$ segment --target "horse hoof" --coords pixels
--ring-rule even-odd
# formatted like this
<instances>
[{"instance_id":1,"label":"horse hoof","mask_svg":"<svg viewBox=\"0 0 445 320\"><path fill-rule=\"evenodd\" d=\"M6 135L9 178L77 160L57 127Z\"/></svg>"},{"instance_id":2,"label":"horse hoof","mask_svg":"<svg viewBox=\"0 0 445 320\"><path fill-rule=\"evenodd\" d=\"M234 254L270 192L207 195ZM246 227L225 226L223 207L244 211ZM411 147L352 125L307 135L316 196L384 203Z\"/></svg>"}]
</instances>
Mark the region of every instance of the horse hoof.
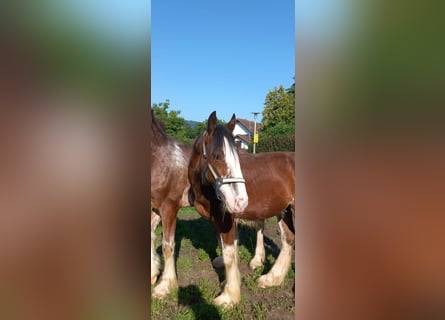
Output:
<instances>
[{"instance_id":1,"label":"horse hoof","mask_svg":"<svg viewBox=\"0 0 445 320\"><path fill-rule=\"evenodd\" d=\"M151 283L152 285L156 283L158 276L156 275L154 276L152 276L151 279Z\"/></svg>"},{"instance_id":2,"label":"horse hoof","mask_svg":"<svg viewBox=\"0 0 445 320\"><path fill-rule=\"evenodd\" d=\"M220 268L224 267L224 261L222 256L219 256L214 259L213 258L212 264L214 268Z\"/></svg>"},{"instance_id":3,"label":"horse hoof","mask_svg":"<svg viewBox=\"0 0 445 320\"><path fill-rule=\"evenodd\" d=\"M261 288L265 288L274 286L278 285L276 279L273 277L267 274L258 278L257 283L258 287Z\"/></svg>"},{"instance_id":4,"label":"horse hoof","mask_svg":"<svg viewBox=\"0 0 445 320\"><path fill-rule=\"evenodd\" d=\"M249 262L249 268L252 270L254 270L259 267L263 266L263 262L260 257L259 259L255 258L253 259Z\"/></svg>"},{"instance_id":5,"label":"horse hoof","mask_svg":"<svg viewBox=\"0 0 445 320\"><path fill-rule=\"evenodd\" d=\"M160 287L159 285L154 289L153 293L153 297L157 298L158 299L162 299L166 297L168 295L169 291L167 288L163 287Z\"/></svg>"},{"instance_id":6,"label":"horse hoof","mask_svg":"<svg viewBox=\"0 0 445 320\"><path fill-rule=\"evenodd\" d=\"M222 294L213 300L213 304L217 306L221 306L224 308L228 308L233 306L239 302L239 298L238 300L231 297L226 293L222 293Z\"/></svg>"},{"instance_id":7,"label":"horse hoof","mask_svg":"<svg viewBox=\"0 0 445 320\"><path fill-rule=\"evenodd\" d=\"M153 289L153 297L160 299L162 299L166 297L171 291L173 289L177 288L177 283L168 283L165 281L161 281L161 283Z\"/></svg>"}]
</instances>

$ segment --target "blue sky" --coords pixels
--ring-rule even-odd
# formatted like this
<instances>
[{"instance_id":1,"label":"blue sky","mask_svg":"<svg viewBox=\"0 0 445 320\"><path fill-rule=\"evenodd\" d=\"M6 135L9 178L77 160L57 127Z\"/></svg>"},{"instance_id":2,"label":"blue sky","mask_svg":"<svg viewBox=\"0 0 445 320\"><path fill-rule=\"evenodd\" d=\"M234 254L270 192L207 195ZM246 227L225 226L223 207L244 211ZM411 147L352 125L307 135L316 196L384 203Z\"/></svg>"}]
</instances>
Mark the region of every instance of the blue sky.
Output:
<instances>
[{"instance_id":1,"label":"blue sky","mask_svg":"<svg viewBox=\"0 0 445 320\"><path fill-rule=\"evenodd\" d=\"M194 0L190 1L178 0L151 0L151 91L152 103L158 103L170 99L170 110L181 110L181 116L188 120L201 121L207 119L210 113L216 109L218 118L228 121L234 112L239 118L253 119L251 112L262 112L264 107L264 99L269 90L282 85L286 88L292 84L295 71L295 13L294 0L267 1L263 0Z\"/></svg>"}]
</instances>

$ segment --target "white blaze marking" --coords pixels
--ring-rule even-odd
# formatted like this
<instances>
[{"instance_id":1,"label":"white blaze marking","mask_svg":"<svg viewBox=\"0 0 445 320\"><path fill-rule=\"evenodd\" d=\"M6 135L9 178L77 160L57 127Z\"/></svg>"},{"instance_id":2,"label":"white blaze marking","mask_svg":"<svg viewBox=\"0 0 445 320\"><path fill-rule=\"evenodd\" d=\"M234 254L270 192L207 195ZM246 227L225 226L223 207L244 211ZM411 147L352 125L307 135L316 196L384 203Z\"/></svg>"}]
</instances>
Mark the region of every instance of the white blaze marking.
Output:
<instances>
[{"instance_id":1,"label":"white blaze marking","mask_svg":"<svg viewBox=\"0 0 445 320\"><path fill-rule=\"evenodd\" d=\"M225 160L228 167L228 170L231 177L243 177L241 169L238 155L236 151L230 144L227 138L225 136L224 139L224 146Z\"/></svg>"},{"instance_id":2,"label":"white blaze marking","mask_svg":"<svg viewBox=\"0 0 445 320\"><path fill-rule=\"evenodd\" d=\"M229 184L225 184L221 186L221 191L224 195L226 199L226 204L230 212L235 213L241 213L247 207L248 203L248 197L245 185L244 183L231 183ZM224 136L224 149L225 159L227 167L229 173L229 177L236 178L243 178L240 164L238 154L234 147L230 145L229 141Z\"/></svg>"}]
</instances>

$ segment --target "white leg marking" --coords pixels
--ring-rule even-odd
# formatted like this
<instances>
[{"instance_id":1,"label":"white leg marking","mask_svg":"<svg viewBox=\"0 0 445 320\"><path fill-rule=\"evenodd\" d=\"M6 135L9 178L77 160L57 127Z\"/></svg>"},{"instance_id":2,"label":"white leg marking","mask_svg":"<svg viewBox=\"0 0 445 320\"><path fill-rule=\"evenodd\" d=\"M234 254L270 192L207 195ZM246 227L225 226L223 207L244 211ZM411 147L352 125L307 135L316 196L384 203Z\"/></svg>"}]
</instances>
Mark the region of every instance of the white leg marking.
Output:
<instances>
[{"instance_id":1,"label":"white leg marking","mask_svg":"<svg viewBox=\"0 0 445 320\"><path fill-rule=\"evenodd\" d=\"M251 270L255 270L257 267L261 267L263 264L265 260L265 256L264 239L263 235L264 225L264 220L262 221L256 221L255 224L255 228L257 232L257 238L256 243L255 254L251 261L249 262L249 266Z\"/></svg>"},{"instance_id":2,"label":"white leg marking","mask_svg":"<svg viewBox=\"0 0 445 320\"><path fill-rule=\"evenodd\" d=\"M171 290L177 288L178 285L175 271L174 258L174 253L175 245L173 241L168 242L163 240L163 255L165 264L164 267L164 271L161 278L160 283L154 288L153 292L153 296L157 298L163 298L170 293Z\"/></svg>"},{"instance_id":3,"label":"white leg marking","mask_svg":"<svg viewBox=\"0 0 445 320\"><path fill-rule=\"evenodd\" d=\"M156 237L155 230L161 219L157 214L152 211L151 214L151 282L152 286L157 280L157 278L160 272L160 258L155 249L155 241Z\"/></svg>"},{"instance_id":4,"label":"white leg marking","mask_svg":"<svg viewBox=\"0 0 445 320\"><path fill-rule=\"evenodd\" d=\"M239 302L241 297L240 290L241 283L240 278L240 274L238 266L238 261L237 242L236 239L233 245L226 245L222 240L222 245L223 257L226 273L226 282L222 293L213 301L215 305L231 306Z\"/></svg>"},{"instance_id":5,"label":"white leg marking","mask_svg":"<svg viewBox=\"0 0 445 320\"><path fill-rule=\"evenodd\" d=\"M283 281L289 269L291 264L292 246L287 243L282 224L284 224L283 220L279 221L279 226L281 234L282 247L280 253L271 270L267 274L260 277L257 281L259 287L263 288L280 285Z\"/></svg>"}]
</instances>

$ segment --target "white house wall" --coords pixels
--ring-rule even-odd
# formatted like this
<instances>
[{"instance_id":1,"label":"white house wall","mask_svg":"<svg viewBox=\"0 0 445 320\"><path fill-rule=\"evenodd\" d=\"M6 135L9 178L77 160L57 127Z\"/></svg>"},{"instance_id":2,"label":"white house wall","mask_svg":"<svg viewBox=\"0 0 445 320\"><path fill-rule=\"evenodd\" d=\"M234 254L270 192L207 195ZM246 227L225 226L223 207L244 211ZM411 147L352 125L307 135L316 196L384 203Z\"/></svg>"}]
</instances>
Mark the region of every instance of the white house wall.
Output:
<instances>
[{"instance_id":1,"label":"white house wall","mask_svg":"<svg viewBox=\"0 0 445 320\"><path fill-rule=\"evenodd\" d=\"M234 136L239 135L249 135L249 133L248 129L238 123L236 123L233 133ZM252 130L253 132L253 127Z\"/></svg>"}]
</instances>

